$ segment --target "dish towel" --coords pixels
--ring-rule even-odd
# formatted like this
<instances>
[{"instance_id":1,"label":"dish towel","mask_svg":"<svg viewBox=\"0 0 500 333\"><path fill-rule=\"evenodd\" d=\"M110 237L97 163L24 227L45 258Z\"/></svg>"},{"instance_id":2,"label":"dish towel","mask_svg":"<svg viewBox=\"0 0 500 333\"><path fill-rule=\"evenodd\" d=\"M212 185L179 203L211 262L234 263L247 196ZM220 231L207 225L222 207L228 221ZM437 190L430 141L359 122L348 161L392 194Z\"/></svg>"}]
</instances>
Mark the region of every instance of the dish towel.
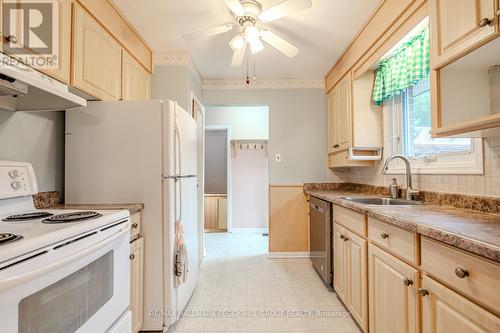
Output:
<instances>
[{"instance_id":1,"label":"dish towel","mask_svg":"<svg viewBox=\"0 0 500 333\"><path fill-rule=\"evenodd\" d=\"M175 283L176 287L186 282L189 270L188 259L188 255L187 248L185 244L183 228L182 223L178 220L175 224L175 252L174 265Z\"/></svg>"}]
</instances>

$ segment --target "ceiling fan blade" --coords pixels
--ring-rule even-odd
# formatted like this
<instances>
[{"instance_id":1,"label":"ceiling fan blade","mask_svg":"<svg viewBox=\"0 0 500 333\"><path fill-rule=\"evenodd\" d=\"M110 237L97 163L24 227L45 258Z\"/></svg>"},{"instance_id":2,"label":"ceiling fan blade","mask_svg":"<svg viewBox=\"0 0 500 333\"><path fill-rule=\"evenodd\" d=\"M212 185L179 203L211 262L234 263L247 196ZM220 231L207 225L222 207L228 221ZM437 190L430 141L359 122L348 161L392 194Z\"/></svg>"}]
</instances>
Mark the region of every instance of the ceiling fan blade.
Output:
<instances>
[{"instance_id":1,"label":"ceiling fan blade","mask_svg":"<svg viewBox=\"0 0 500 333\"><path fill-rule=\"evenodd\" d=\"M245 43L242 48L238 49L240 50L235 50L233 56L231 64L231 67L239 67L242 65L245 55L247 47L247 43Z\"/></svg>"},{"instance_id":2,"label":"ceiling fan blade","mask_svg":"<svg viewBox=\"0 0 500 333\"><path fill-rule=\"evenodd\" d=\"M302 10L310 8L312 5L311 0L285 0L279 4L268 9L264 11L259 15L259 19L262 21L268 22L287 16L293 12Z\"/></svg>"},{"instance_id":3,"label":"ceiling fan blade","mask_svg":"<svg viewBox=\"0 0 500 333\"><path fill-rule=\"evenodd\" d=\"M291 58L295 57L299 53L299 49L287 41L278 36L272 32L264 29L260 33L261 38L270 45L278 50L287 56Z\"/></svg>"},{"instance_id":4,"label":"ceiling fan blade","mask_svg":"<svg viewBox=\"0 0 500 333\"><path fill-rule=\"evenodd\" d=\"M244 9L239 0L224 0L225 3L228 8L237 16L243 16L244 14Z\"/></svg>"},{"instance_id":5,"label":"ceiling fan blade","mask_svg":"<svg viewBox=\"0 0 500 333\"><path fill-rule=\"evenodd\" d=\"M183 38L187 41L191 41L199 38L203 38L207 37L224 33L233 30L236 26L233 24L226 24L220 26L191 33L183 35Z\"/></svg>"}]
</instances>

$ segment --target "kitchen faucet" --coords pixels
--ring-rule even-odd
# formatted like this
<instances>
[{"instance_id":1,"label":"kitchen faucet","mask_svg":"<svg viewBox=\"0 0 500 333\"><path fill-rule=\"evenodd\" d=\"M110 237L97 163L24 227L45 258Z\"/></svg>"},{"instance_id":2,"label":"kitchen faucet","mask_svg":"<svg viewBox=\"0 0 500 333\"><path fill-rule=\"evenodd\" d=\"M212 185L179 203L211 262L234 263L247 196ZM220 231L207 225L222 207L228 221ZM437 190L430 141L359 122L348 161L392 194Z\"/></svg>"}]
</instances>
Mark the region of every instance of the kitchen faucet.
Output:
<instances>
[{"instance_id":1,"label":"kitchen faucet","mask_svg":"<svg viewBox=\"0 0 500 333\"><path fill-rule=\"evenodd\" d=\"M406 181L407 185L406 194L406 200L413 200L413 197L418 195L420 191L412 189L412 177L410 160L405 156L401 154L396 154L396 155L389 156L385 162L383 169L382 174L386 175L388 168L388 164L393 160L398 158L403 160L406 166Z\"/></svg>"}]
</instances>

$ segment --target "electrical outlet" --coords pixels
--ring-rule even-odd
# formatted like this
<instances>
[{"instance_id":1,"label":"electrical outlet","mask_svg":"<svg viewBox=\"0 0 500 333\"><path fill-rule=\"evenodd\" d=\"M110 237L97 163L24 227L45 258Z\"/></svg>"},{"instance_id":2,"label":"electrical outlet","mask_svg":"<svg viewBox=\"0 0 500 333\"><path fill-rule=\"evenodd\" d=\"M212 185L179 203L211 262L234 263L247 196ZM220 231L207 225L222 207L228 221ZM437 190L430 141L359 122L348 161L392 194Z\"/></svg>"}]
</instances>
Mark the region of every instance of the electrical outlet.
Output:
<instances>
[{"instance_id":1,"label":"electrical outlet","mask_svg":"<svg viewBox=\"0 0 500 333\"><path fill-rule=\"evenodd\" d=\"M282 158L281 153L277 153L275 156L275 162L280 163L282 162Z\"/></svg>"}]
</instances>

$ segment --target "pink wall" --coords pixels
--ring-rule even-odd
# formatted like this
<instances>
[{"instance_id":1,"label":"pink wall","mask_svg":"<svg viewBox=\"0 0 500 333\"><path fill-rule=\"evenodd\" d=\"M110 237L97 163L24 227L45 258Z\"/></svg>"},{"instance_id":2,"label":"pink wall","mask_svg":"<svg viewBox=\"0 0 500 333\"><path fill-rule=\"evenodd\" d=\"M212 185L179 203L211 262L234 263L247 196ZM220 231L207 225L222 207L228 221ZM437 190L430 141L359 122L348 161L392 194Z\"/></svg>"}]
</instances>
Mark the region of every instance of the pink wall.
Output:
<instances>
[{"instance_id":1,"label":"pink wall","mask_svg":"<svg viewBox=\"0 0 500 333\"><path fill-rule=\"evenodd\" d=\"M257 150L251 143L249 150L244 143L242 147L237 146L235 155L234 146L232 148L231 174L232 202L232 227L237 229L242 228L268 228L268 188L269 184L268 163L268 159L266 155L266 146L264 143L264 149L261 149L261 144L257 144Z\"/></svg>"}]
</instances>

